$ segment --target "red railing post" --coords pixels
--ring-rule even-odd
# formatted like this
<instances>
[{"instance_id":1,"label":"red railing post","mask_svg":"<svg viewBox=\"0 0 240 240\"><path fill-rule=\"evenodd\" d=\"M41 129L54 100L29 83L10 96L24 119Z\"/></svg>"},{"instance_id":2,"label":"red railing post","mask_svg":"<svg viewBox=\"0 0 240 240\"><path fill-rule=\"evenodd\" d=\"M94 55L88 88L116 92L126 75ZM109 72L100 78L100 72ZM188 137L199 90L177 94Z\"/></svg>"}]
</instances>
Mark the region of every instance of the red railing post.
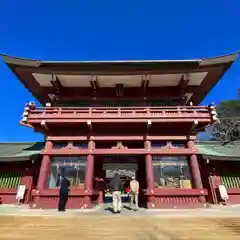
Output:
<instances>
[{"instance_id":1,"label":"red railing post","mask_svg":"<svg viewBox=\"0 0 240 240\"><path fill-rule=\"evenodd\" d=\"M49 107L45 108L37 108L29 112L28 118L25 122L31 124L32 119L35 125L38 121L51 119L51 121L56 120L56 122L61 119L64 119L64 121L71 121L73 118L75 123L78 119L80 122L86 118L92 117L99 120L103 119L124 118L132 118L132 117L141 119L142 118L153 118L161 120L166 119L167 122L169 118L172 122L175 117L178 121L198 120L206 122L206 125L212 122L211 114L206 107L185 106L176 106L174 107L171 106L167 107L140 107L132 108L128 107L118 108L110 108L94 107L94 109L90 108L53 108Z\"/></svg>"}]
</instances>

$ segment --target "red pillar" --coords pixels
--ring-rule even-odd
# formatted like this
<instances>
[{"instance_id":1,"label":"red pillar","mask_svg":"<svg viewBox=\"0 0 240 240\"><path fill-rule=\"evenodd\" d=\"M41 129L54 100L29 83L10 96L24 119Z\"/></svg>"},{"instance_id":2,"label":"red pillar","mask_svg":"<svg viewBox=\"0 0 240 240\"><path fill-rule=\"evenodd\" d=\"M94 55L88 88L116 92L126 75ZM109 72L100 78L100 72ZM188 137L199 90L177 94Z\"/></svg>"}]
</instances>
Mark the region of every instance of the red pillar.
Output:
<instances>
[{"instance_id":1,"label":"red pillar","mask_svg":"<svg viewBox=\"0 0 240 240\"><path fill-rule=\"evenodd\" d=\"M195 155L191 155L189 163L190 167L191 174L193 183L193 187L196 189L203 189L203 186L200 171L198 162L197 155L193 154ZM193 141L189 141L187 145L188 145L188 148L194 148L194 143ZM205 202L205 196L200 196L199 199L200 202L203 203Z\"/></svg>"},{"instance_id":2,"label":"red pillar","mask_svg":"<svg viewBox=\"0 0 240 240\"><path fill-rule=\"evenodd\" d=\"M86 168L85 179L85 189L89 191L91 191L93 187L93 178L94 162L94 156L92 155L88 155L87 160Z\"/></svg>"},{"instance_id":3,"label":"red pillar","mask_svg":"<svg viewBox=\"0 0 240 240\"><path fill-rule=\"evenodd\" d=\"M98 202L99 204L103 203L104 197L104 181L105 171L103 170L103 166L102 157L101 157L96 158L95 156L94 163L94 174L95 188L98 192Z\"/></svg>"},{"instance_id":4,"label":"red pillar","mask_svg":"<svg viewBox=\"0 0 240 240\"><path fill-rule=\"evenodd\" d=\"M154 208L154 205L155 197L150 194L153 194L154 192L154 174L152 160L152 156L148 154L145 157L146 174L147 184L147 194L148 192L147 208ZM145 149L150 150L151 148L151 142L149 141L145 141L145 145L144 143Z\"/></svg>"},{"instance_id":5,"label":"red pillar","mask_svg":"<svg viewBox=\"0 0 240 240\"><path fill-rule=\"evenodd\" d=\"M52 142L48 141L47 141L45 145L44 155L43 156L40 171L38 181L37 188L38 190L42 190L46 188L48 177L50 169L50 164L51 160L49 154L48 156L48 151L51 150L53 145Z\"/></svg>"},{"instance_id":6,"label":"red pillar","mask_svg":"<svg viewBox=\"0 0 240 240\"><path fill-rule=\"evenodd\" d=\"M93 180L94 162L94 156L90 154L90 155L87 156L86 170L85 177L85 182L84 187L87 192L89 192L90 195L86 197L85 198L85 208L90 208L91 206L91 195L93 188ZM94 150L95 146L95 143L93 141L89 141L88 148L90 151Z\"/></svg>"},{"instance_id":7,"label":"red pillar","mask_svg":"<svg viewBox=\"0 0 240 240\"><path fill-rule=\"evenodd\" d=\"M152 156L150 155L146 155L145 158L146 170L147 184L148 192L153 192L154 188L154 175L152 163Z\"/></svg>"}]
</instances>

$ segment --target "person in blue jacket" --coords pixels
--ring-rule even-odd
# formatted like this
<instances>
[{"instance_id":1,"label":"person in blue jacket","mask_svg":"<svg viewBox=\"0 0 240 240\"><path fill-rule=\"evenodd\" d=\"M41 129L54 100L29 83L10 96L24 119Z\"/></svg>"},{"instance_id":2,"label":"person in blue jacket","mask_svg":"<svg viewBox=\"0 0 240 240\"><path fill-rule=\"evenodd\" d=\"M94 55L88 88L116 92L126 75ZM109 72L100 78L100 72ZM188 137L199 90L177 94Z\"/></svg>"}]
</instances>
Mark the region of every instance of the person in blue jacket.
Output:
<instances>
[{"instance_id":1,"label":"person in blue jacket","mask_svg":"<svg viewBox=\"0 0 240 240\"><path fill-rule=\"evenodd\" d=\"M63 176L61 178L59 193L58 212L59 211L65 211L66 204L68 200L68 196L70 183L67 177Z\"/></svg>"}]
</instances>

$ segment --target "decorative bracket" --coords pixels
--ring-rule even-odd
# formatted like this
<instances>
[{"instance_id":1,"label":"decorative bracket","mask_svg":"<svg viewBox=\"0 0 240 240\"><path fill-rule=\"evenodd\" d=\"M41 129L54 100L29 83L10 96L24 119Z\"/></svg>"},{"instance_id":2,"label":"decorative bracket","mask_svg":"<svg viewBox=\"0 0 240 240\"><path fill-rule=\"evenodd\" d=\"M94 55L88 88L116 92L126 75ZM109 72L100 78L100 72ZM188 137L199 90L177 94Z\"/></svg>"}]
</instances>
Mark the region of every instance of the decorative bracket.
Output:
<instances>
[{"instance_id":1,"label":"decorative bracket","mask_svg":"<svg viewBox=\"0 0 240 240\"><path fill-rule=\"evenodd\" d=\"M127 149L127 148L125 145L124 147L122 141L118 141L120 142L117 142L117 145L112 147L112 149Z\"/></svg>"}]
</instances>

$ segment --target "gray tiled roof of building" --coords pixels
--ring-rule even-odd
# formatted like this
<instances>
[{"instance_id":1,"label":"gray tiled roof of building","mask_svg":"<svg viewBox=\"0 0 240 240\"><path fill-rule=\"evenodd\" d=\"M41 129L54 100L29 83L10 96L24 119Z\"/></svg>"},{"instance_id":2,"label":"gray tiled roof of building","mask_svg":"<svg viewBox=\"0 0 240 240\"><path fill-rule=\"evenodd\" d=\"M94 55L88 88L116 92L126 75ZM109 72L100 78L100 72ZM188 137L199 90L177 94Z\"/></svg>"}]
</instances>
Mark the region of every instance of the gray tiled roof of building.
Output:
<instances>
[{"instance_id":1,"label":"gray tiled roof of building","mask_svg":"<svg viewBox=\"0 0 240 240\"><path fill-rule=\"evenodd\" d=\"M199 152L204 156L202 157L206 157L218 160L217 159L221 160L221 159L225 160L229 159L230 160L240 160L240 141L236 141L226 144L225 145L220 142L216 141L209 141L205 142L201 142L197 143L197 148Z\"/></svg>"},{"instance_id":2,"label":"gray tiled roof of building","mask_svg":"<svg viewBox=\"0 0 240 240\"><path fill-rule=\"evenodd\" d=\"M27 160L32 156L41 154L44 147L45 142L4 142L0 144L0 161L15 161L21 158ZM196 145L199 153L206 157L214 159L227 159L240 160L240 141L233 142L228 144L224 145L220 142L214 141L209 141L205 142L198 142Z\"/></svg>"},{"instance_id":3,"label":"gray tiled roof of building","mask_svg":"<svg viewBox=\"0 0 240 240\"><path fill-rule=\"evenodd\" d=\"M41 152L44 147L44 142L3 142L5 143L0 143L0 161L8 161L12 159L24 158L29 159L30 156L37 155L41 153Z\"/></svg>"}]
</instances>

